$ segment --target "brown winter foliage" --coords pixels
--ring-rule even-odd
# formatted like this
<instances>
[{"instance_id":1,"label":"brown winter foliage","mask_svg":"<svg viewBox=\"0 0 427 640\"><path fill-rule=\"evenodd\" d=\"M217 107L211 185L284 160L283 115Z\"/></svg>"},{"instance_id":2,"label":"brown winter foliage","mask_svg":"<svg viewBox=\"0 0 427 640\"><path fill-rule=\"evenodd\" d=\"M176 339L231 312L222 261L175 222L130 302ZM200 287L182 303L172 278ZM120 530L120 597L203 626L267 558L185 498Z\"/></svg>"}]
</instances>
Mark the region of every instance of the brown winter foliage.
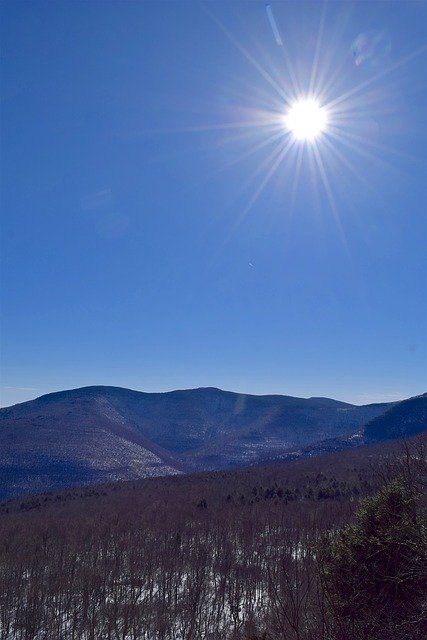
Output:
<instances>
[{"instance_id":1,"label":"brown winter foliage","mask_svg":"<svg viewBox=\"0 0 427 640\"><path fill-rule=\"evenodd\" d=\"M404 465L395 443L349 451L342 454L241 470L145 480L41 495L1 504L0 513L0 636L6 640L260 640L359 640L345 635L347 627L337 623L333 615L338 605L325 568L321 551L346 523L352 522L361 498L373 494ZM406 628L406 639L415 640L419 637ZM335 571L340 569L337 555L333 555ZM360 640L374 640L368 630ZM408 468L420 459L413 453Z\"/></svg>"}]
</instances>

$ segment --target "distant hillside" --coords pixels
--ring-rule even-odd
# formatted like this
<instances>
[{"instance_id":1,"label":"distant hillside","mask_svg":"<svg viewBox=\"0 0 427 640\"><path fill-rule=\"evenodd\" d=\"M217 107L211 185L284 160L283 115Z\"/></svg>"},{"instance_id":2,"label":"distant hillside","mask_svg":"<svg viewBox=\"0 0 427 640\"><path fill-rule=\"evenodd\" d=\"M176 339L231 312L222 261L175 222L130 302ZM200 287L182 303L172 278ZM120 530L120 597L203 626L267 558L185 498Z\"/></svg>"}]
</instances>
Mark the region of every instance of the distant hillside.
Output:
<instances>
[{"instance_id":1,"label":"distant hillside","mask_svg":"<svg viewBox=\"0 0 427 640\"><path fill-rule=\"evenodd\" d=\"M78 485L140 478L148 476L176 474L182 471L223 469L251 464L292 451L319 441L359 431L367 421L384 413L392 404L379 404L360 407L326 398L305 399L286 396L259 396L240 394L209 388L158 393L144 393L121 388L97 386L52 393L31 401L0 410L0 498Z\"/></svg>"},{"instance_id":2,"label":"distant hillside","mask_svg":"<svg viewBox=\"0 0 427 640\"><path fill-rule=\"evenodd\" d=\"M366 441L378 441L397 438L410 437L422 431L427 429L427 393L403 401L392 407L383 414L375 418L368 423L364 430Z\"/></svg>"},{"instance_id":3,"label":"distant hillside","mask_svg":"<svg viewBox=\"0 0 427 640\"><path fill-rule=\"evenodd\" d=\"M296 453L295 458L316 456L350 449L377 442L411 437L427 430L427 393L394 404L381 415L367 422L363 429L351 434L341 435L323 440L306 446Z\"/></svg>"}]
</instances>

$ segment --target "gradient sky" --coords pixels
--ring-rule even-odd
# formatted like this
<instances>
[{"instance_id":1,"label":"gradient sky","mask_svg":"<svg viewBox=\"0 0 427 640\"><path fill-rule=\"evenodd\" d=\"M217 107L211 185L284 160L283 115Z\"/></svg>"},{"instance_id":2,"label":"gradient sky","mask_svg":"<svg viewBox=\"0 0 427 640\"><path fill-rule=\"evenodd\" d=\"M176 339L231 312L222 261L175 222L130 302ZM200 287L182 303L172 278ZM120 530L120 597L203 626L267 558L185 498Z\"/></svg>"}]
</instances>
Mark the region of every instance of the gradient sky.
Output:
<instances>
[{"instance_id":1,"label":"gradient sky","mask_svg":"<svg viewBox=\"0 0 427 640\"><path fill-rule=\"evenodd\" d=\"M146 391L207 386L245 392L332 397L360 404L411 396L426 391L427 273L427 167L427 4L423 2L272 2L268 9L264 2L2 2L2 49L2 324L1 398L5 406L51 391L94 384L118 385ZM316 146L301 142L282 154L290 135L277 124L294 96L312 92L331 106L330 129Z\"/></svg>"}]
</instances>

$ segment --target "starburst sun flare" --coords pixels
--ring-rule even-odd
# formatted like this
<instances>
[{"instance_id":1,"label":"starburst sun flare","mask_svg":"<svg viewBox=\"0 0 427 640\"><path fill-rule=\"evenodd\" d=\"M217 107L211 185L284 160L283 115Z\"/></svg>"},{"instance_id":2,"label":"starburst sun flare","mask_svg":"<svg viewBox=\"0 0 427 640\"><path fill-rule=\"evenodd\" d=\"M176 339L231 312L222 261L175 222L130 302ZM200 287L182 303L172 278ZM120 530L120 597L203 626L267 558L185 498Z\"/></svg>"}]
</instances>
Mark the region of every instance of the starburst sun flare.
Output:
<instances>
[{"instance_id":1,"label":"starburst sun flare","mask_svg":"<svg viewBox=\"0 0 427 640\"><path fill-rule=\"evenodd\" d=\"M277 56L272 54L268 45L255 37L246 46L209 8L204 10L248 64L248 71L255 72L239 84L234 78L220 99L216 123L197 124L177 129L165 129L163 133L180 132L218 132L216 144L220 148L231 145L236 149L212 175L249 161L250 174L240 189L251 191L225 242L232 237L238 227L271 183L280 184L281 193L286 193L286 210L289 229L300 196L305 198L308 192L317 201L316 210L331 212L346 253L347 243L341 219L343 213L342 202L353 208L352 189L380 198L380 191L373 181L374 170L379 177L396 175L396 147L384 143L386 133L396 134L397 107L393 106L396 93L394 74L427 52L426 44L393 61L389 59L386 32L361 34L352 45L344 26L344 12L329 22L328 3L318 3L321 8L317 32L315 23L310 27L312 35L305 50L301 46L301 33L297 28L293 37L282 37L279 24L269 4L266 12L273 34ZM330 37L335 24L344 30L338 39Z\"/></svg>"}]
</instances>

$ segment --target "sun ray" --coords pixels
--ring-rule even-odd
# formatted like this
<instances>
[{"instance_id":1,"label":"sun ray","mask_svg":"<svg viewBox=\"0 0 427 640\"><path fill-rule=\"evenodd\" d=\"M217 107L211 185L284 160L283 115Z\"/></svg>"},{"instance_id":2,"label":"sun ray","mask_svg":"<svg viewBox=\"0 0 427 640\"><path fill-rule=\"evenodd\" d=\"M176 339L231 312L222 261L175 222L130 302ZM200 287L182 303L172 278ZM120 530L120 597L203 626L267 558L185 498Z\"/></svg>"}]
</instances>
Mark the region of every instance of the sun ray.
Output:
<instances>
[{"instance_id":1,"label":"sun ray","mask_svg":"<svg viewBox=\"0 0 427 640\"><path fill-rule=\"evenodd\" d=\"M345 138L357 144L370 147L380 152L387 154L388 156L393 155L415 162L419 162L420 158L409 153L399 151L394 147L377 142L369 137L350 132L343 127L337 127L331 126L328 132L337 142ZM387 165L391 167L391 163L383 162Z\"/></svg>"},{"instance_id":2,"label":"sun ray","mask_svg":"<svg viewBox=\"0 0 427 640\"><path fill-rule=\"evenodd\" d=\"M347 240L345 235L337 205L330 184L319 149L315 140L312 146L313 153L326 194L341 238L344 247L349 258L350 257L350 253Z\"/></svg>"},{"instance_id":3,"label":"sun ray","mask_svg":"<svg viewBox=\"0 0 427 640\"><path fill-rule=\"evenodd\" d=\"M295 164L295 169L292 182L290 205L289 206L287 218L286 235L285 246L288 247L291 237L290 231L293 219L296 202L297 190L299 182L300 175L304 149L303 145L299 145L297 152L297 156Z\"/></svg>"},{"instance_id":4,"label":"sun ray","mask_svg":"<svg viewBox=\"0 0 427 640\"><path fill-rule=\"evenodd\" d=\"M340 164L345 166L350 173L358 180L362 186L372 192L378 199L380 195L378 191L374 189L371 183L361 172L357 171L353 163L351 163L347 156L343 153L334 145L326 138L323 143L328 150L331 156L336 156L339 160Z\"/></svg>"},{"instance_id":5,"label":"sun ray","mask_svg":"<svg viewBox=\"0 0 427 640\"><path fill-rule=\"evenodd\" d=\"M326 96L333 93L333 88L343 71L343 70L349 59L349 55L344 55L338 63L334 58L334 54L336 54L336 48L328 46L322 52L322 65L319 66L317 70L317 81L315 85L315 91L316 95ZM338 40L340 39L350 17L350 13L345 16L342 13L340 27L334 39Z\"/></svg>"},{"instance_id":6,"label":"sun ray","mask_svg":"<svg viewBox=\"0 0 427 640\"><path fill-rule=\"evenodd\" d=\"M275 90L285 101L287 96L283 89L272 77L255 59L247 50L244 46L240 44L237 40L219 19L205 6L203 8L209 17L213 20L226 36L229 40L242 54L248 61Z\"/></svg>"},{"instance_id":7,"label":"sun ray","mask_svg":"<svg viewBox=\"0 0 427 640\"><path fill-rule=\"evenodd\" d=\"M260 119L252 121L234 122L200 125L195 125L184 127L153 129L141 129L133 133L133 135L166 134L193 133L239 129L252 129L260 127L268 127L275 123L277 119L272 119L272 114L270 113L267 119Z\"/></svg>"},{"instance_id":8,"label":"sun ray","mask_svg":"<svg viewBox=\"0 0 427 640\"><path fill-rule=\"evenodd\" d=\"M289 74L290 84L288 89L288 93L291 94L289 99L294 100L302 92L302 88L294 70L293 66L291 62L291 57L287 48L285 41L281 49L285 63L287 73Z\"/></svg>"},{"instance_id":9,"label":"sun ray","mask_svg":"<svg viewBox=\"0 0 427 640\"><path fill-rule=\"evenodd\" d=\"M267 137L257 143L250 146L247 150L231 160L226 163L226 168L230 168L236 164L245 160L254 154L262 149L271 145L275 142L279 140L283 139L283 130L280 129L273 132ZM227 145L234 141L233 138L229 138L223 143ZM242 138L234 138L234 140L242 140Z\"/></svg>"},{"instance_id":10,"label":"sun ray","mask_svg":"<svg viewBox=\"0 0 427 640\"><path fill-rule=\"evenodd\" d=\"M275 158L272 158L270 153L269 160L271 161L271 165L261 182L253 194L245 207L233 225L225 239L222 246L228 243L236 230L238 228L262 193L287 154L290 152L295 144L295 140L288 138L286 142L279 150L276 154Z\"/></svg>"},{"instance_id":11,"label":"sun ray","mask_svg":"<svg viewBox=\"0 0 427 640\"><path fill-rule=\"evenodd\" d=\"M366 145L362 146L359 137L355 142L352 138L353 136L347 132L343 131L337 132L330 131L329 133L331 138L335 138L336 142L350 149L366 159L389 172L397 171L395 165L369 150L365 148ZM366 141L362 138L363 143Z\"/></svg>"},{"instance_id":12,"label":"sun ray","mask_svg":"<svg viewBox=\"0 0 427 640\"><path fill-rule=\"evenodd\" d=\"M242 219L244 218L256 201L265 186L285 156L292 148L295 142L295 141L288 137L285 143L278 144L276 147L261 164L249 177L244 188L239 191L243 192L247 186L253 184L255 178L266 171L265 175L260 184L246 206L243 211Z\"/></svg>"},{"instance_id":13,"label":"sun ray","mask_svg":"<svg viewBox=\"0 0 427 640\"><path fill-rule=\"evenodd\" d=\"M249 158L256 153L266 147L270 146L279 140L283 139L283 130L273 132L270 136L256 144L250 146L247 151L234 158L215 170L209 173L200 184L207 184L216 177L229 170L235 166ZM261 169L259 169L251 177L251 181L260 173ZM228 145L232 143L232 138L223 143ZM261 167L264 167L267 162L266 159ZM244 191L246 187L244 187L239 191Z\"/></svg>"},{"instance_id":14,"label":"sun ray","mask_svg":"<svg viewBox=\"0 0 427 640\"><path fill-rule=\"evenodd\" d=\"M286 145L284 145L273 164L267 172L264 178L255 192L248 203L243 212L243 217L245 217L259 197L281 163L288 152L291 150L295 143L293 140L288 139Z\"/></svg>"},{"instance_id":15,"label":"sun ray","mask_svg":"<svg viewBox=\"0 0 427 640\"><path fill-rule=\"evenodd\" d=\"M338 122L340 121L350 125L353 122L355 117L360 119L361 115L366 115L369 113L372 117L380 109L382 116L386 110L384 106L384 93L379 94L376 90L371 90L370 93L366 93L362 96L359 96L350 101L344 101L330 110L334 115L334 121ZM393 106L389 105L387 110L389 112L393 112Z\"/></svg>"},{"instance_id":16,"label":"sun ray","mask_svg":"<svg viewBox=\"0 0 427 640\"><path fill-rule=\"evenodd\" d=\"M320 49L322 41L325 22L326 14L326 4L324 1L322 4L322 12L318 31L317 35L315 51L313 59L312 67L310 77L308 94L311 95L313 94L315 89L314 85L317 74L320 57Z\"/></svg>"},{"instance_id":17,"label":"sun ray","mask_svg":"<svg viewBox=\"0 0 427 640\"><path fill-rule=\"evenodd\" d=\"M384 77L421 55L427 52L427 45L424 45L415 51L394 63L384 70L360 83L355 87L345 92L325 105L328 109L332 110L336 106L369 86L378 80Z\"/></svg>"}]
</instances>

